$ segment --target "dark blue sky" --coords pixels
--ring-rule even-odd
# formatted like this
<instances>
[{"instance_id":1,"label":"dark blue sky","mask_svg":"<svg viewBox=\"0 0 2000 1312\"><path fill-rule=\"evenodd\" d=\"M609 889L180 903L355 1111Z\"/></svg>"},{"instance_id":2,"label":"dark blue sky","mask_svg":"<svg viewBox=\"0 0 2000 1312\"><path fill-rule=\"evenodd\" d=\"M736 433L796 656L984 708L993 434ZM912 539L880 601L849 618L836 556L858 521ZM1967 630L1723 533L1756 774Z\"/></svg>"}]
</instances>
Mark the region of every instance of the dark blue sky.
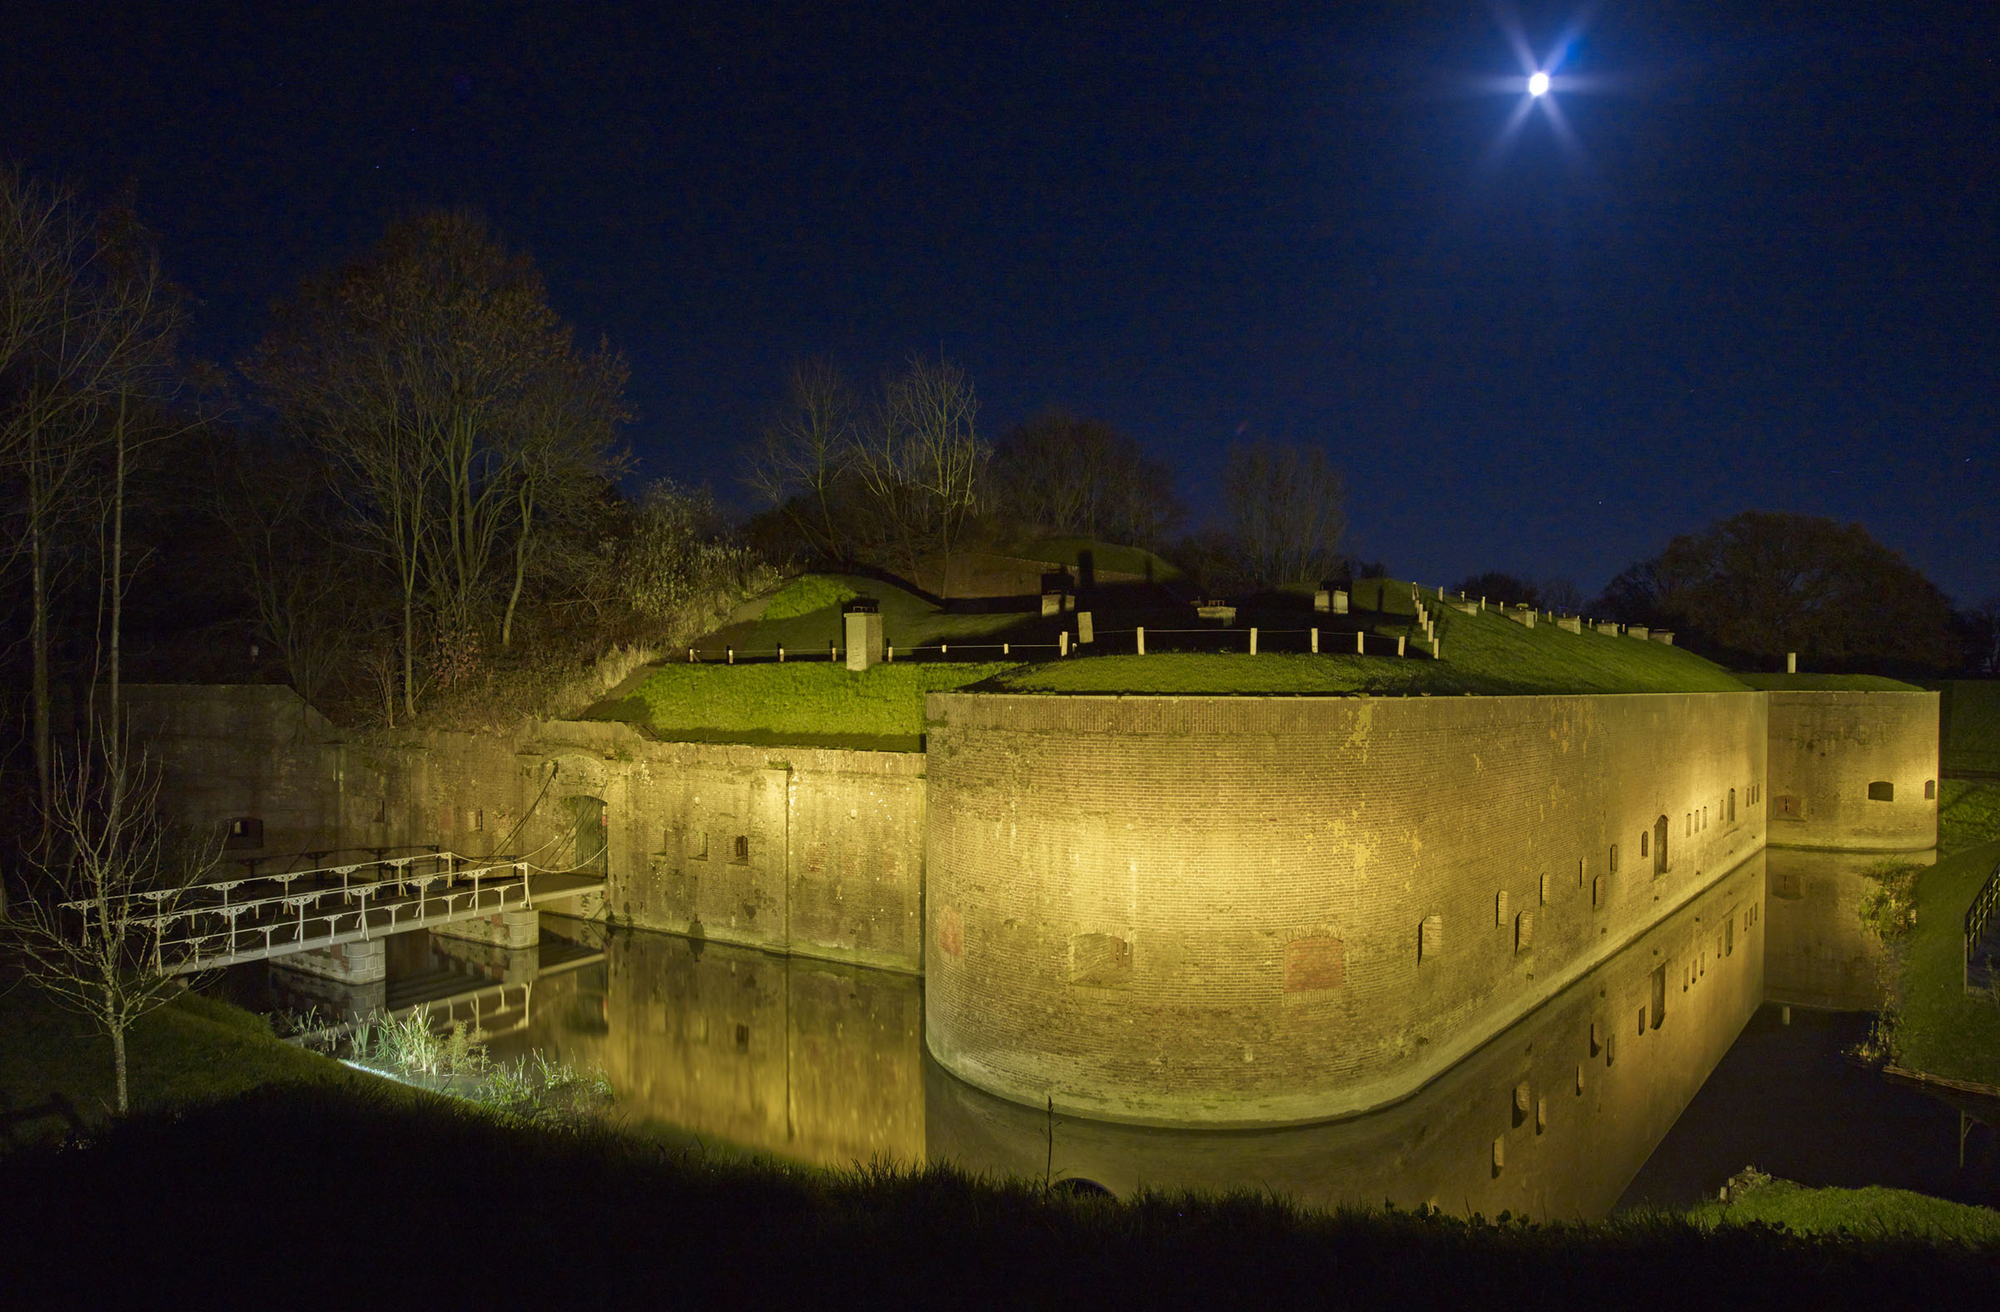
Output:
<instances>
[{"instance_id":1,"label":"dark blue sky","mask_svg":"<svg viewBox=\"0 0 2000 1312\"><path fill-rule=\"evenodd\" d=\"M173 271L201 300L201 348L235 357L299 277L363 246L410 204L473 205L540 260L564 314L629 353L639 417L629 437L651 472L729 484L734 454L797 355L829 352L861 376L940 345L973 373L988 436L1055 402L1114 421L1178 467L1189 501L1205 508L1224 445L1239 432L1326 442L1349 473L1353 548L1431 583L1491 568L1573 579L1588 591L1678 533L1750 506L1856 518L1968 605L2000 586L2000 13L1990 4L1603 4L1514 10L1538 54L1579 23L1555 92L1574 146L1539 111L1496 150L1521 94L1484 85L1523 72L1486 4L1123 6L762 5L91 5L14 0L0 54L0 154L106 199L128 194L162 235Z\"/></svg>"}]
</instances>

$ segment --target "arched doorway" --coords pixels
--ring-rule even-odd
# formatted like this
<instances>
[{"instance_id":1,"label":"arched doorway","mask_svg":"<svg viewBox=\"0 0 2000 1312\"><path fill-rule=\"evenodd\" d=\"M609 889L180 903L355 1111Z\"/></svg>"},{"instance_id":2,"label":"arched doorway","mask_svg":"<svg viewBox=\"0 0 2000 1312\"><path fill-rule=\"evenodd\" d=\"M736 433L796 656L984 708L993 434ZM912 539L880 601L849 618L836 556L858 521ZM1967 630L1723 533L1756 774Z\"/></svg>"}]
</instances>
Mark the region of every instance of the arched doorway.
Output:
<instances>
[{"instance_id":1,"label":"arched doorway","mask_svg":"<svg viewBox=\"0 0 2000 1312\"><path fill-rule=\"evenodd\" d=\"M1661 814L1654 825L1653 844L1654 874L1659 875L1666 873L1668 869L1668 850L1669 822L1667 816Z\"/></svg>"},{"instance_id":2,"label":"arched doorway","mask_svg":"<svg viewBox=\"0 0 2000 1312\"><path fill-rule=\"evenodd\" d=\"M564 800L573 824L574 844L573 868L576 872L608 877L607 819L604 800L586 796L572 796Z\"/></svg>"}]
</instances>

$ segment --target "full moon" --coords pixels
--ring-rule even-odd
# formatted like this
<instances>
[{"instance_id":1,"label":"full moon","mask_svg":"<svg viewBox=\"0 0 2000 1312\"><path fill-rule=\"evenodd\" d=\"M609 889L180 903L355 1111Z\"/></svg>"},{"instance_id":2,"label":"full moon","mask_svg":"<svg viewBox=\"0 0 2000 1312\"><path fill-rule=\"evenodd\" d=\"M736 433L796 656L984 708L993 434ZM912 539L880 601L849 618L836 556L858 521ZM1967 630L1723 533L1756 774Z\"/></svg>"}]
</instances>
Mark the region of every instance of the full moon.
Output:
<instances>
[{"instance_id":1,"label":"full moon","mask_svg":"<svg viewBox=\"0 0 2000 1312\"><path fill-rule=\"evenodd\" d=\"M1549 77L1546 72L1538 71L1532 74L1528 80L1528 93L1535 98L1544 95L1549 89Z\"/></svg>"}]
</instances>

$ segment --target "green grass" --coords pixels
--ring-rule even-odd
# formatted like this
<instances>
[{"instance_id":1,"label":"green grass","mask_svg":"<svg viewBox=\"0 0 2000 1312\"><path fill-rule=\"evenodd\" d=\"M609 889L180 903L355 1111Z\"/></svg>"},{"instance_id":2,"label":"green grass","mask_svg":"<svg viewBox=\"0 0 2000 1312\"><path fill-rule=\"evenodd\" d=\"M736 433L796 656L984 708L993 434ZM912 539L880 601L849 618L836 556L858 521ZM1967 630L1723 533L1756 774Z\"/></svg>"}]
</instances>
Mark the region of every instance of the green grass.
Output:
<instances>
[{"instance_id":1,"label":"green grass","mask_svg":"<svg viewBox=\"0 0 2000 1312\"><path fill-rule=\"evenodd\" d=\"M983 680L1012 666L993 663L901 663L878 665L864 672L849 672L843 664L823 660L736 666L663 664L624 701L599 710L596 715L642 724L667 740L832 746L880 750L921 751L925 694Z\"/></svg>"},{"instance_id":2,"label":"green grass","mask_svg":"<svg viewBox=\"0 0 2000 1312\"><path fill-rule=\"evenodd\" d=\"M1753 688L1768 691L1875 691L1920 692L1925 690L1921 686L1882 676L1855 674L1816 674L1738 673L1736 677Z\"/></svg>"},{"instance_id":3,"label":"green grass","mask_svg":"<svg viewBox=\"0 0 2000 1312\"><path fill-rule=\"evenodd\" d=\"M1935 1075L2000 1086L2000 1007L1990 999L1966 994L1963 987L1963 916L1973 896L2000 859L2000 840L1962 850L1939 861L1920 876L1916 890L1916 925L1896 954L1898 1007L1892 1026L1891 1049L1899 1064Z\"/></svg>"},{"instance_id":4,"label":"green grass","mask_svg":"<svg viewBox=\"0 0 2000 1312\"><path fill-rule=\"evenodd\" d=\"M1939 800L1938 843L1940 855L1951 855L1974 846L2000 839L2000 783L1953 779L1942 780Z\"/></svg>"},{"instance_id":5,"label":"green grass","mask_svg":"<svg viewBox=\"0 0 2000 1312\"><path fill-rule=\"evenodd\" d=\"M128 1072L134 1108L193 1103L230 1096L272 1082L327 1082L346 1085L366 1079L338 1063L278 1041L264 1018L222 1002L186 994L142 1019L128 1037ZM0 1000L0 1105L37 1105L59 1092L88 1118L102 1118L115 1104L112 1044L83 1017L58 1007L32 985L16 982ZM35 1132L58 1133L60 1123L45 1120L34 1124Z\"/></svg>"},{"instance_id":6,"label":"green grass","mask_svg":"<svg viewBox=\"0 0 2000 1312\"><path fill-rule=\"evenodd\" d=\"M1696 1223L1707 1227L1753 1225L1781 1226L1798 1235L1852 1235L1873 1238L1911 1237L1970 1245L2000 1244L2000 1211L1952 1202L1908 1191L1874 1186L1862 1188L1809 1188L1787 1180L1774 1180L1739 1194L1729 1203L1708 1203L1690 1213Z\"/></svg>"},{"instance_id":7,"label":"green grass","mask_svg":"<svg viewBox=\"0 0 2000 1312\"><path fill-rule=\"evenodd\" d=\"M1949 773L1961 771L2000 774L2000 680L1948 680L1936 685L1942 693L1942 768Z\"/></svg>"},{"instance_id":8,"label":"green grass","mask_svg":"<svg viewBox=\"0 0 2000 1312\"><path fill-rule=\"evenodd\" d=\"M782 587L772 598L763 612L763 619L772 622L796 618L834 609L857 595L856 590L840 577L812 574L797 576Z\"/></svg>"},{"instance_id":9,"label":"green grass","mask_svg":"<svg viewBox=\"0 0 2000 1312\"><path fill-rule=\"evenodd\" d=\"M917 595L886 581L856 575L812 574L799 576L785 585L773 598L760 618L728 627L699 639L695 645L704 653L720 656L725 646L733 646L741 654L767 655L782 645L790 655L825 655L830 641L845 646L840 604L857 595L878 599L886 642L902 649L941 642L999 641L1002 631L1021 626L1029 617L1019 613L951 613L942 611Z\"/></svg>"},{"instance_id":10,"label":"green grass","mask_svg":"<svg viewBox=\"0 0 2000 1312\"><path fill-rule=\"evenodd\" d=\"M1530 630L1493 612L1469 615L1447 610L1437 623L1445 659L1435 662L1413 641L1407 657L1341 655L1172 653L1095 657L1026 666L995 681L1000 687L1029 692L1198 694L1476 694L1499 695L1652 692L1744 691L1746 687L1727 671L1694 654L1661 644L1592 633L1572 634L1546 624ZM1376 627L1386 637L1407 631L1391 620Z\"/></svg>"}]
</instances>

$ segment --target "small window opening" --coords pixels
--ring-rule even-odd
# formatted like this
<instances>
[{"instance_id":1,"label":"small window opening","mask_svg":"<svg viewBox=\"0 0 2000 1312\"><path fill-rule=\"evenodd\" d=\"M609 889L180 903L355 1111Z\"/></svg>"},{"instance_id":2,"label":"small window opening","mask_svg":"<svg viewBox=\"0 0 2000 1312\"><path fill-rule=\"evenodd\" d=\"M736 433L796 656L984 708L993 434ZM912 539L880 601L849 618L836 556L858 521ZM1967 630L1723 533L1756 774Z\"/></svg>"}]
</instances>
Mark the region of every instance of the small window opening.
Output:
<instances>
[{"instance_id":1,"label":"small window opening","mask_svg":"<svg viewBox=\"0 0 2000 1312\"><path fill-rule=\"evenodd\" d=\"M1612 844L1609 850L1607 866L1608 872L1612 873L1616 873L1618 868L1618 844Z\"/></svg>"},{"instance_id":2,"label":"small window opening","mask_svg":"<svg viewBox=\"0 0 2000 1312\"><path fill-rule=\"evenodd\" d=\"M1078 986L1111 989L1130 988L1132 972L1132 956L1130 942L1118 936L1104 933L1085 933L1072 936L1070 941L1071 955L1071 983Z\"/></svg>"},{"instance_id":3,"label":"small window opening","mask_svg":"<svg viewBox=\"0 0 2000 1312\"><path fill-rule=\"evenodd\" d=\"M1657 1030L1663 1022L1667 996L1667 987L1666 966L1663 964L1652 971L1651 1027Z\"/></svg>"},{"instance_id":4,"label":"small window opening","mask_svg":"<svg viewBox=\"0 0 2000 1312\"><path fill-rule=\"evenodd\" d=\"M1736 790L1732 788L1728 791L1727 802L1727 823L1736 823Z\"/></svg>"},{"instance_id":5,"label":"small window opening","mask_svg":"<svg viewBox=\"0 0 2000 1312\"><path fill-rule=\"evenodd\" d=\"M1506 926L1510 918L1510 893L1506 890L1499 890L1496 895L1495 903L1496 907L1496 926Z\"/></svg>"},{"instance_id":6,"label":"small window opening","mask_svg":"<svg viewBox=\"0 0 2000 1312\"><path fill-rule=\"evenodd\" d=\"M1540 905L1547 905L1549 900L1549 876L1545 873L1539 877L1538 888L1538 901Z\"/></svg>"},{"instance_id":7,"label":"small window opening","mask_svg":"<svg viewBox=\"0 0 2000 1312\"><path fill-rule=\"evenodd\" d=\"M1725 934L1722 955L1726 956L1733 955L1735 931L1735 922L1733 918L1725 923Z\"/></svg>"},{"instance_id":8,"label":"small window opening","mask_svg":"<svg viewBox=\"0 0 2000 1312\"><path fill-rule=\"evenodd\" d=\"M1925 800L1935 800L1936 794L1936 780L1928 780L1925 782L1924 793Z\"/></svg>"},{"instance_id":9,"label":"small window opening","mask_svg":"<svg viewBox=\"0 0 2000 1312\"><path fill-rule=\"evenodd\" d=\"M1640 855L1642 859L1650 856L1650 834L1642 830L1640 841Z\"/></svg>"},{"instance_id":10,"label":"small window opening","mask_svg":"<svg viewBox=\"0 0 2000 1312\"><path fill-rule=\"evenodd\" d=\"M735 1047L740 1051L747 1051L749 1047L750 1035L750 1030L747 1025L738 1023L734 1028Z\"/></svg>"},{"instance_id":11,"label":"small window opening","mask_svg":"<svg viewBox=\"0 0 2000 1312\"><path fill-rule=\"evenodd\" d=\"M1429 960L1442 952L1444 942L1441 915L1433 914L1424 918L1420 925L1419 940L1419 958L1420 962Z\"/></svg>"},{"instance_id":12,"label":"small window opening","mask_svg":"<svg viewBox=\"0 0 2000 1312\"><path fill-rule=\"evenodd\" d=\"M264 847L264 826L261 818L251 817L230 819L225 847L229 849L255 849Z\"/></svg>"},{"instance_id":13,"label":"small window opening","mask_svg":"<svg viewBox=\"0 0 2000 1312\"><path fill-rule=\"evenodd\" d=\"M749 862L749 840L747 835L739 835L734 837L733 850L733 861L740 864Z\"/></svg>"},{"instance_id":14,"label":"small window opening","mask_svg":"<svg viewBox=\"0 0 2000 1312\"><path fill-rule=\"evenodd\" d=\"M690 831L688 839L688 851L691 858L705 860L709 857L709 840L707 831L703 830Z\"/></svg>"},{"instance_id":15,"label":"small window opening","mask_svg":"<svg viewBox=\"0 0 2000 1312\"><path fill-rule=\"evenodd\" d=\"M1531 950L1533 945L1536 917L1533 911L1525 910L1517 915L1515 922L1515 951L1524 953Z\"/></svg>"},{"instance_id":16,"label":"small window opening","mask_svg":"<svg viewBox=\"0 0 2000 1312\"><path fill-rule=\"evenodd\" d=\"M1606 895L1605 876L1598 876L1593 879L1592 886L1592 904L1594 909L1600 909L1604 906Z\"/></svg>"},{"instance_id":17,"label":"small window opening","mask_svg":"<svg viewBox=\"0 0 2000 1312\"><path fill-rule=\"evenodd\" d=\"M1892 782L1886 781L1878 781L1869 783L1867 793L1869 801L1894 801L1894 786Z\"/></svg>"}]
</instances>

